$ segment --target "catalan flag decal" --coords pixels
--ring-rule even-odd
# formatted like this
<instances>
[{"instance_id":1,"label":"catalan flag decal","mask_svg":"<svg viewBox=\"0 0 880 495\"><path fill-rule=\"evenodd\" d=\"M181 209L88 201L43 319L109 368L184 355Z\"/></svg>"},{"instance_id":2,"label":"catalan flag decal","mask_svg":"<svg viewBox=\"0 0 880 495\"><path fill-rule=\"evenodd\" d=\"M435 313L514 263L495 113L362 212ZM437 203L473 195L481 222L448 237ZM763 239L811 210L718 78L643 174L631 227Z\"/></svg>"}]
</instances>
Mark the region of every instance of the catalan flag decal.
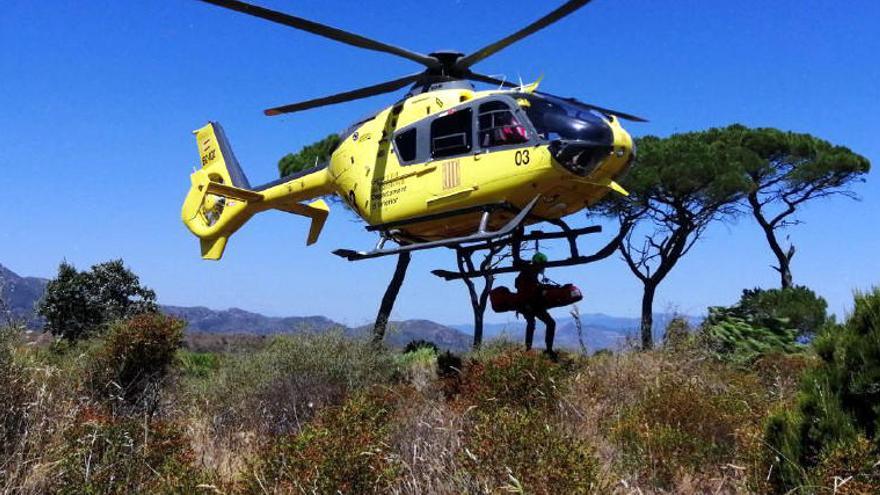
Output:
<instances>
[{"instance_id":1,"label":"catalan flag decal","mask_svg":"<svg viewBox=\"0 0 880 495\"><path fill-rule=\"evenodd\" d=\"M460 164L459 160L453 160L443 163L442 169L443 175L443 190L447 190L452 189L460 185L461 180L460 177Z\"/></svg>"}]
</instances>

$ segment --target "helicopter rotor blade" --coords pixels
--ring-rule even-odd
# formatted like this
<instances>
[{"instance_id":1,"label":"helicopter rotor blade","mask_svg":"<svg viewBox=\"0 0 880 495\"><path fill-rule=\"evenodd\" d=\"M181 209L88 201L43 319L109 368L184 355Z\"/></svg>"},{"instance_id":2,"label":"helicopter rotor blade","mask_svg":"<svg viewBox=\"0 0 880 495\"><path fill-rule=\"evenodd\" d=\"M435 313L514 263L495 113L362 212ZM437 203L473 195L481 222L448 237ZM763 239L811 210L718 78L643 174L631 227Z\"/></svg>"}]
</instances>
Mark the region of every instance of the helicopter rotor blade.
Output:
<instances>
[{"instance_id":1,"label":"helicopter rotor blade","mask_svg":"<svg viewBox=\"0 0 880 495\"><path fill-rule=\"evenodd\" d=\"M590 110L594 110L603 113L613 115L626 120L637 122L648 122L647 119L623 112L598 106L580 101L574 98L563 98L543 92L535 92L541 95L545 95L561 99L571 104ZM481 74L469 71L463 76L468 79L507 88L519 88L520 85Z\"/></svg>"},{"instance_id":2,"label":"helicopter rotor blade","mask_svg":"<svg viewBox=\"0 0 880 495\"><path fill-rule=\"evenodd\" d=\"M321 36L350 45L362 48L391 54L411 60L431 68L439 67L439 63L436 58L367 38L363 36L309 20L240 1L236 0L200 0L200 1L256 17Z\"/></svg>"},{"instance_id":3,"label":"helicopter rotor blade","mask_svg":"<svg viewBox=\"0 0 880 495\"><path fill-rule=\"evenodd\" d=\"M465 69L518 41L536 32L570 14L590 2L592 0L570 0L545 16L522 29L502 39L484 47L458 60L455 66L460 69Z\"/></svg>"},{"instance_id":4,"label":"helicopter rotor blade","mask_svg":"<svg viewBox=\"0 0 880 495\"><path fill-rule=\"evenodd\" d=\"M499 87L516 88L520 87L520 85L507 81L502 80L481 74L470 71L464 73L464 78L471 80L499 86Z\"/></svg>"},{"instance_id":5,"label":"helicopter rotor blade","mask_svg":"<svg viewBox=\"0 0 880 495\"><path fill-rule=\"evenodd\" d=\"M393 80L341 93L296 103L272 108L265 110L264 114L268 116L274 116L289 113L360 99L391 92L399 89L409 84L419 80L425 75L422 73L417 73Z\"/></svg>"},{"instance_id":6,"label":"helicopter rotor blade","mask_svg":"<svg viewBox=\"0 0 880 495\"><path fill-rule=\"evenodd\" d=\"M647 119L620 111L603 107L580 101L574 98L564 98L546 93L540 92L536 92L537 94L549 96L560 99L570 104L581 107L588 110L594 110L606 114L613 115L625 120L645 123L650 121Z\"/></svg>"}]
</instances>

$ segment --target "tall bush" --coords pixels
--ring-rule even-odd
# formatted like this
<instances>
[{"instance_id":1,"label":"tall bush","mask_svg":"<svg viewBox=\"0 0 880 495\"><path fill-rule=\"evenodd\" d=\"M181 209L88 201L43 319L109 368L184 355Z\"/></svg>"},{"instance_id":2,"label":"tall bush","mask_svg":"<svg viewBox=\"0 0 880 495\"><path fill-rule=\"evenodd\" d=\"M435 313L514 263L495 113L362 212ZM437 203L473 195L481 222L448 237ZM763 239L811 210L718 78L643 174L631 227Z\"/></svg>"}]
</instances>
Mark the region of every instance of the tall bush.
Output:
<instances>
[{"instance_id":1,"label":"tall bush","mask_svg":"<svg viewBox=\"0 0 880 495\"><path fill-rule=\"evenodd\" d=\"M701 336L710 349L719 358L741 363L748 363L761 356L771 353L782 353L787 354L800 351L804 348L798 342L799 336L812 335L830 320L826 313L827 305L825 300L806 287L800 286L792 288L764 290L760 289L745 289L738 303L729 307L710 307L708 317L702 326Z\"/></svg>"},{"instance_id":2,"label":"tall bush","mask_svg":"<svg viewBox=\"0 0 880 495\"><path fill-rule=\"evenodd\" d=\"M253 431L277 433L296 432L324 407L342 404L351 392L391 381L396 372L394 361L390 353L378 349L367 341L348 337L341 331L328 331L320 333L306 333L277 337L263 350L233 358L199 394L207 399L203 403L214 420L214 427L220 430L239 430L243 428Z\"/></svg>"},{"instance_id":3,"label":"tall bush","mask_svg":"<svg viewBox=\"0 0 880 495\"><path fill-rule=\"evenodd\" d=\"M199 468L181 427L172 423L156 421L147 422L137 417L108 417L86 409L75 418L73 424L64 434L64 442L60 449L56 475L47 482L46 492L68 494L187 493L209 493L208 474Z\"/></svg>"},{"instance_id":4,"label":"tall bush","mask_svg":"<svg viewBox=\"0 0 880 495\"><path fill-rule=\"evenodd\" d=\"M764 290L756 288L744 290L738 306L739 311L741 316L751 318L760 322L776 319L785 320L788 327L795 329L802 335L812 335L819 331L829 319L827 312L827 301L805 286L795 286L789 288Z\"/></svg>"},{"instance_id":5,"label":"tall bush","mask_svg":"<svg viewBox=\"0 0 880 495\"><path fill-rule=\"evenodd\" d=\"M749 363L762 355L774 352L789 353L796 352L802 348L797 342L797 330L787 327L785 320L775 319L766 319L760 322L738 316L728 308L712 307L709 311L709 316L703 326L702 331L702 336L710 349L716 357L726 360L744 364Z\"/></svg>"},{"instance_id":6,"label":"tall bush","mask_svg":"<svg viewBox=\"0 0 880 495\"><path fill-rule=\"evenodd\" d=\"M811 480L814 468L819 467L828 459L840 458L840 452L854 447L862 437L867 439L875 455L880 451L880 327L880 287L869 292L857 294L854 301L854 309L844 325L828 326L817 338L813 346L822 363L806 374L801 384L797 408L792 412L779 413L770 418L765 435L774 452L773 461L778 467L773 480L780 492L810 481L829 483L829 480ZM873 488L880 491L880 483Z\"/></svg>"},{"instance_id":7,"label":"tall bush","mask_svg":"<svg viewBox=\"0 0 880 495\"><path fill-rule=\"evenodd\" d=\"M155 292L141 285L138 276L124 266L123 261L119 259L92 266L90 270L81 272L65 261L60 264L57 276L48 283L46 291L37 308L38 313L46 319L45 330L70 341L74 341L93 334L105 324L136 314L157 311Z\"/></svg>"},{"instance_id":8,"label":"tall bush","mask_svg":"<svg viewBox=\"0 0 880 495\"><path fill-rule=\"evenodd\" d=\"M256 494L271 486L276 493L334 493L349 494L388 493L390 484L397 478L397 462L388 445L392 417L401 399L396 392L386 389L376 388L354 394L340 406L332 406L321 411L315 421L306 426L298 435L280 436L254 468L248 480Z\"/></svg>"},{"instance_id":9,"label":"tall bush","mask_svg":"<svg viewBox=\"0 0 880 495\"><path fill-rule=\"evenodd\" d=\"M148 406L153 404L155 397L153 393L166 375L182 342L185 323L172 317L156 313L148 313L134 316L125 320L121 320L112 325L102 345L96 350L89 379L92 389L101 396L121 399L130 404Z\"/></svg>"}]
</instances>

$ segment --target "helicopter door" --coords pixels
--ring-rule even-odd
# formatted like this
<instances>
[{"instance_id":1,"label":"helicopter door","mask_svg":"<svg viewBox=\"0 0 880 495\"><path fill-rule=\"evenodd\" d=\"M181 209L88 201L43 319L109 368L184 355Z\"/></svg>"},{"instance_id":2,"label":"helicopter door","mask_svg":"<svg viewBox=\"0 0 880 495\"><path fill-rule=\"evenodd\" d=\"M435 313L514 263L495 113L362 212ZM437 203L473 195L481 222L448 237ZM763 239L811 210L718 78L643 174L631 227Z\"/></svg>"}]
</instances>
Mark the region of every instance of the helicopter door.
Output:
<instances>
[{"instance_id":1,"label":"helicopter door","mask_svg":"<svg viewBox=\"0 0 880 495\"><path fill-rule=\"evenodd\" d=\"M492 100L478 105L477 129L478 151L474 156L481 166L477 168L481 176L481 182L488 182L504 177L508 177L528 168L533 161L533 150L527 146L534 143L534 134L526 124L524 119L520 119L507 103L501 100Z\"/></svg>"},{"instance_id":2,"label":"helicopter door","mask_svg":"<svg viewBox=\"0 0 880 495\"><path fill-rule=\"evenodd\" d=\"M498 151L512 146L518 148L529 141L529 133L527 128L516 118L508 105L501 101L496 100L480 104L478 111L478 133L479 147L484 151Z\"/></svg>"},{"instance_id":3,"label":"helicopter door","mask_svg":"<svg viewBox=\"0 0 880 495\"><path fill-rule=\"evenodd\" d=\"M471 176L474 159L472 152L474 147L473 138L473 109L469 107L458 107L446 111L430 123L430 150L432 163L437 167L431 187L431 196L428 200L428 207L440 206L465 197L477 189Z\"/></svg>"}]
</instances>

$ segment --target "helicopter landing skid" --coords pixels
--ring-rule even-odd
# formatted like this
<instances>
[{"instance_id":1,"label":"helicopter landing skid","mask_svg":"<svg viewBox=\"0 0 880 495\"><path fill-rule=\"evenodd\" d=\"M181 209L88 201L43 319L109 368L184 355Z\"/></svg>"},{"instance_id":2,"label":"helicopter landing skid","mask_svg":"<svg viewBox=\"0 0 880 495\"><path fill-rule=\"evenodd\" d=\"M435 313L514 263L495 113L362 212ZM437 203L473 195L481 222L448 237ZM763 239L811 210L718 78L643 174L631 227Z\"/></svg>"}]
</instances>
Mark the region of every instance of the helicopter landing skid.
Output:
<instances>
[{"instance_id":1,"label":"helicopter landing skid","mask_svg":"<svg viewBox=\"0 0 880 495\"><path fill-rule=\"evenodd\" d=\"M417 242L388 249L382 247L389 237L383 235L374 251L356 251L348 249L337 249L332 253L351 261L355 261L438 247L455 247L466 244L496 240L514 233L524 222L531 212L540 197L540 194L534 198L506 224L498 230L492 231L487 230L490 209L484 210L478 229L474 234L435 241Z\"/></svg>"},{"instance_id":2,"label":"helicopter landing skid","mask_svg":"<svg viewBox=\"0 0 880 495\"><path fill-rule=\"evenodd\" d=\"M602 231L602 227L597 225L574 229L570 228L562 219L545 220L561 229L557 232L546 232L539 230L526 233L521 230L514 233L510 240L505 240L511 251L508 256L512 261L511 266L498 266L491 263L476 265L472 259L474 253L484 251L488 260L497 255L505 245L498 241L491 240L467 246L450 246L456 253L459 264L459 272L440 269L434 270L431 273L447 281L456 280L468 280L472 278L492 276L507 273L520 272L525 264L520 254L524 242L556 239L566 239L569 245L569 254L567 258L543 262L542 267L547 268L579 265L592 263L606 258L615 252L618 245L629 229L623 229L603 247L594 253L586 255L580 253L576 240L583 235L598 233Z\"/></svg>"}]
</instances>

